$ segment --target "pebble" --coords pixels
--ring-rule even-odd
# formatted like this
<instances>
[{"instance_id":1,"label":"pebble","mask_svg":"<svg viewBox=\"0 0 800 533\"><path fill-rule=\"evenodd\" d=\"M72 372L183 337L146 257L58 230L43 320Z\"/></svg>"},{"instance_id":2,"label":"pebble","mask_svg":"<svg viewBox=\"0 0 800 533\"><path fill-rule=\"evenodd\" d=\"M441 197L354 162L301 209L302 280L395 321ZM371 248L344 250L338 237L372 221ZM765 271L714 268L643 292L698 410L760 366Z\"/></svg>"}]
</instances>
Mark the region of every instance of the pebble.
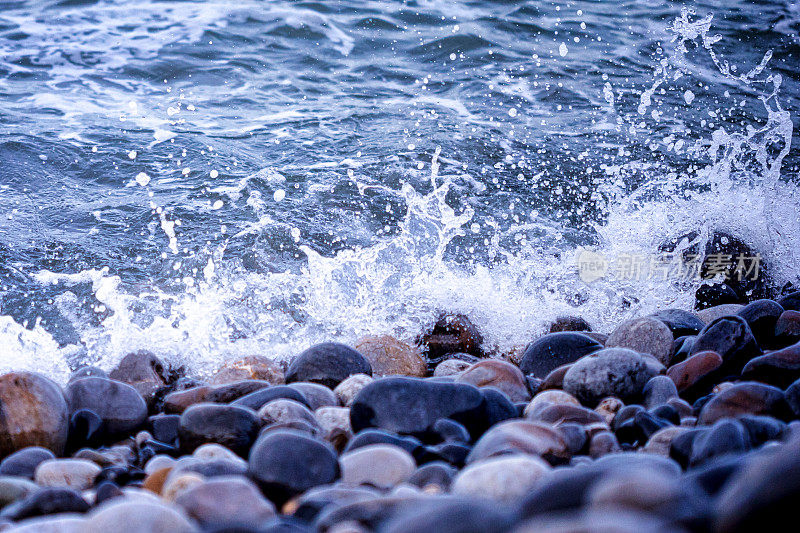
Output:
<instances>
[{"instance_id":1,"label":"pebble","mask_svg":"<svg viewBox=\"0 0 800 533\"><path fill-rule=\"evenodd\" d=\"M589 332L593 330L586 320L581 317L569 316L560 316L552 323L549 329L549 333L564 332Z\"/></svg>"},{"instance_id":2,"label":"pebble","mask_svg":"<svg viewBox=\"0 0 800 533\"><path fill-rule=\"evenodd\" d=\"M573 332L560 332L547 334L533 342L526 348L519 365L521 371L526 375L532 374L536 377L545 378L550 372L563 365L572 363L590 353L597 351L603 347L600 343L585 334Z\"/></svg>"},{"instance_id":3,"label":"pebble","mask_svg":"<svg viewBox=\"0 0 800 533\"><path fill-rule=\"evenodd\" d=\"M667 376L663 375L658 375L650 379L645 385L643 390L644 404L647 409L652 409L660 405L664 405L671 399L679 397L675 382Z\"/></svg>"},{"instance_id":4,"label":"pebble","mask_svg":"<svg viewBox=\"0 0 800 533\"><path fill-rule=\"evenodd\" d=\"M755 382L740 382L716 394L705 404L700 412L698 419L698 424L709 425L723 418L735 417L744 414L767 415L782 419L788 418L790 410L785 400L783 392L775 387Z\"/></svg>"},{"instance_id":5,"label":"pebble","mask_svg":"<svg viewBox=\"0 0 800 533\"><path fill-rule=\"evenodd\" d=\"M418 487L424 492L429 493L444 493L449 492L453 480L459 471L453 466L441 461L435 461L423 465L416 469L408 480L408 483Z\"/></svg>"},{"instance_id":6,"label":"pebble","mask_svg":"<svg viewBox=\"0 0 800 533\"><path fill-rule=\"evenodd\" d=\"M350 407L356 395L366 386L373 381L374 381L372 377L365 374L353 374L339 384L333 391L337 398L340 404L346 407Z\"/></svg>"},{"instance_id":7,"label":"pebble","mask_svg":"<svg viewBox=\"0 0 800 533\"><path fill-rule=\"evenodd\" d=\"M774 332L775 340L776 347L785 347L800 342L800 311L788 310L781 314L776 323Z\"/></svg>"},{"instance_id":8,"label":"pebble","mask_svg":"<svg viewBox=\"0 0 800 533\"><path fill-rule=\"evenodd\" d=\"M713 351L704 351L695 354L683 361L667 369L666 376L674 382L679 393L691 398L696 398L708 393L712 386L715 373L723 364L722 356Z\"/></svg>"},{"instance_id":9,"label":"pebble","mask_svg":"<svg viewBox=\"0 0 800 533\"><path fill-rule=\"evenodd\" d=\"M543 457L549 460L563 460L568 458L567 444L562 433L548 424L537 422L517 420L512 420L495 425L484 434L475 444L467 458L467 464L491 457L511 453L519 453Z\"/></svg>"},{"instance_id":10,"label":"pebble","mask_svg":"<svg viewBox=\"0 0 800 533\"><path fill-rule=\"evenodd\" d=\"M330 445L311 438L302 433L291 430L278 430L264 435L258 439L251 449L249 460L249 474L260 486L265 495L276 505L281 505L289 499L313 487L331 483L339 478L340 470L336 453Z\"/></svg>"},{"instance_id":11,"label":"pebble","mask_svg":"<svg viewBox=\"0 0 800 533\"><path fill-rule=\"evenodd\" d=\"M154 400L157 392L166 386L171 380L171 374L162 361L149 351L137 351L126 355L108 375L110 379L122 382L132 386L145 400L149 404Z\"/></svg>"},{"instance_id":12,"label":"pebble","mask_svg":"<svg viewBox=\"0 0 800 533\"><path fill-rule=\"evenodd\" d=\"M368 360L372 369L372 376L379 377L394 375L402 375L416 377L424 377L427 372L427 365L425 360L418 348L402 342L389 335L365 337L356 342L355 349Z\"/></svg>"},{"instance_id":13,"label":"pebble","mask_svg":"<svg viewBox=\"0 0 800 533\"><path fill-rule=\"evenodd\" d=\"M624 403L616 397L607 397L600 401L594 410L596 412L603 417L607 424L611 424L618 412L624 407Z\"/></svg>"},{"instance_id":14,"label":"pebble","mask_svg":"<svg viewBox=\"0 0 800 533\"><path fill-rule=\"evenodd\" d=\"M180 446L185 453L190 453L200 446L207 443L215 443L223 445L238 454L243 456L247 454L258 433L259 423L255 413L248 409L232 405L206 404L198 404L190 407L182 414L178 431Z\"/></svg>"},{"instance_id":15,"label":"pebble","mask_svg":"<svg viewBox=\"0 0 800 533\"><path fill-rule=\"evenodd\" d=\"M668 426L659 430L650 436L642 450L643 452L656 454L665 457L669 457L671 444L674 439L679 435L689 430L685 427L673 426Z\"/></svg>"},{"instance_id":16,"label":"pebble","mask_svg":"<svg viewBox=\"0 0 800 533\"><path fill-rule=\"evenodd\" d=\"M261 407L257 414L261 427L276 424L288 423L296 421L302 421L306 422L316 429L320 429L316 417L307 407L300 403L293 400L285 399L278 399L270 402Z\"/></svg>"},{"instance_id":17,"label":"pebble","mask_svg":"<svg viewBox=\"0 0 800 533\"><path fill-rule=\"evenodd\" d=\"M65 394L71 415L81 409L87 409L98 415L103 421L105 431L112 435L122 435L133 431L143 425L147 418L147 406L141 394L131 386L121 382L99 377L89 377L74 381L67 386Z\"/></svg>"},{"instance_id":18,"label":"pebble","mask_svg":"<svg viewBox=\"0 0 800 533\"><path fill-rule=\"evenodd\" d=\"M553 404L570 404L579 406L580 402L573 396L560 390L546 390L536 394L530 402L525 408L523 413L526 418L532 418L538 410Z\"/></svg>"},{"instance_id":19,"label":"pebble","mask_svg":"<svg viewBox=\"0 0 800 533\"><path fill-rule=\"evenodd\" d=\"M51 450L37 446L30 446L21 449L5 457L0 464L0 476L15 476L33 479L35 470L38 465L46 460L55 459L55 456Z\"/></svg>"},{"instance_id":20,"label":"pebble","mask_svg":"<svg viewBox=\"0 0 800 533\"><path fill-rule=\"evenodd\" d=\"M140 501L125 501L128 499L122 498L113 500L97 509L89 518L85 525L84 533L194 533L198 530L187 518L184 514L171 507L157 503Z\"/></svg>"},{"instance_id":21,"label":"pebble","mask_svg":"<svg viewBox=\"0 0 800 533\"><path fill-rule=\"evenodd\" d=\"M51 459L40 463L36 469L34 479L37 484L41 486L52 487L68 487L77 490L84 490L93 486L95 478L101 471L101 467L91 461L80 459Z\"/></svg>"},{"instance_id":22,"label":"pebble","mask_svg":"<svg viewBox=\"0 0 800 533\"><path fill-rule=\"evenodd\" d=\"M748 433L741 423L734 419L724 419L716 422L713 426L698 433L693 440L688 464L693 467L703 464L714 458L728 454L748 451L751 446L751 441Z\"/></svg>"},{"instance_id":23,"label":"pebble","mask_svg":"<svg viewBox=\"0 0 800 533\"><path fill-rule=\"evenodd\" d=\"M465 383L480 387L493 387L507 395L512 402L521 402L530 400L531 396L525 377L518 367L505 361L494 359L486 359L473 365L457 376L456 383Z\"/></svg>"},{"instance_id":24,"label":"pebble","mask_svg":"<svg viewBox=\"0 0 800 533\"><path fill-rule=\"evenodd\" d=\"M9 531L13 533L84 533L85 520L78 515L74 515L63 513L58 515L27 519L19 522L11 529L3 531Z\"/></svg>"},{"instance_id":25,"label":"pebble","mask_svg":"<svg viewBox=\"0 0 800 533\"><path fill-rule=\"evenodd\" d=\"M782 525L790 528L796 517L797 499L800 494L800 457L797 452L800 441L795 439L789 443L760 454L749 461L725 483L715 503L716 517L714 527L720 533L763 530L766 525Z\"/></svg>"},{"instance_id":26,"label":"pebble","mask_svg":"<svg viewBox=\"0 0 800 533\"><path fill-rule=\"evenodd\" d=\"M30 480L14 476L4 475L0 477L0 509L26 497L30 494L38 489L38 486Z\"/></svg>"},{"instance_id":27,"label":"pebble","mask_svg":"<svg viewBox=\"0 0 800 533\"><path fill-rule=\"evenodd\" d=\"M352 428L350 422L350 409L342 407L321 407L315 411L314 415L321 430L321 434L322 438L333 445L338 452L341 452L353 435Z\"/></svg>"},{"instance_id":28,"label":"pebble","mask_svg":"<svg viewBox=\"0 0 800 533\"><path fill-rule=\"evenodd\" d=\"M736 315L745 306L741 304L735 303L733 304L724 304L711 307L697 311L697 315L706 325L721 317Z\"/></svg>"},{"instance_id":29,"label":"pebble","mask_svg":"<svg viewBox=\"0 0 800 533\"><path fill-rule=\"evenodd\" d=\"M351 375L360 373L370 375L372 374L370 363L365 357L355 350L345 345L337 343L323 343L311 347L296 356L291 362L286 372L285 377L287 383L304 381L322 384L332 389Z\"/></svg>"},{"instance_id":30,"label":"pebble","mask_svg":"<svg viewBox=\"0 0 800 533\"><path fill-rule=\"evenodd\" d=\"M285 385L279 385L270 387L263 388L245 395L232 402L231 405L239 407L248 408L256 411L268 403L277 399L289 399L300 403L310 408L308 401L303 394L296 389Z\"/></svg>"},{"instance_id":31,"label":"pebble","mask_svg":"<svg viewBox=\"0 0 800 533\"><path fill-rule=\"evenodd\" d=\"M673 338L673 333L662 320L650 317L643 317L625 321L618 325L608 338L605 344L606 348L618 347L631 349L636 352L650 354L663 364L667 365L672 354Z\"/></svg>"},{"instance_id":32,"label":"pebble","mask_svg":"<svg viewBox=\"0 0 800 533\"><path fill-rule=\"evenodd\" d=\"M89 510L90 506L75 489L61 487L44 487L32 492L27 496L16 502L3 508L0 517L16 521L28 518L51 514L64 513L83 513Z\"/></svg>"},{"instance_id":33,"label":"pebble","mask_svg":"<svg viewBox=\"0 0 800 533\"><path fill-rule=\"evenodd\" d=\"M488 458L473 462L460 471L453 481L451 491L454 495L488 498L505 503L513 503L516 499L525 494L544 476L551 470L550 465L538 457L530 455L515 454Z\"/></svg>"},{"instance_id":34,"label":"pebble","mask_svg":"<svg viewBox=\"0 0 800 533\"><path fill-rule=\"evenodd\" d=\"M446 359L437 365L432 375L436 377L456 376L470 367L473 363L459 359Z\"/></svg>"},{"instance_id":35,"label":"pebble","mask_svg":"<svg viewBox=\"0 0 800 533\"><path fill-rule=\"evenodd\" d=\"M450 418L457 421L468 421L481 424L484 413L484 397L476 387L467 384L439 383L409 377L388 377L375 380L359 392L351 407L351 423L354 433L370 427L382 428L396 433L422 436L430 431L436 421L441 418Z\"/></svg>"},{"instance_id":36,"label":"pebble","mask_svg":"<svg viewBox=\"0 0 800 533\"><path fill-rule=\"evenodd\" d=\"M786 388L800 377L800 343L770 353L751 359L744 367L741 374L742 379L764 382L780 388Z\"/></svg>"},{"instance_id":37,"label":"pebble","mask_svg":"<svg viewBox=\"0 0 800 533\"><path fill-rule=\"evenodd\" d=\"M339 459L341 467L341 481L347 484L358 485L367 485L384 489L392 488L409 478L414 472L416 468L416 463L413 457L406 450L390 444L375 444L364 446L343 454Z\"/></svg>"},{"instance_id":38,"label":"pebble","mask_svg":"<svg viewBox=\"0 0 800 533\"><path fill-rule=\"evenodd\" d=\"M175 499L175 503L181 507L188 517L196 521L201 527L208 528L218 524L261 524L276 516L276 511L274 505L264 498L256 486L246 478L237 476L223 476L207 480L180 493Z\"/></svg>"},{"instance_id":39,"label":"pebble","mask_svg":"<svg viewBox=\"0 0 800 533\"><path fill-rule=\"evenodd\" d=\"M306 382L297 382L289 385L289 387L299 392L306 401L306 405L313 411L315 411L322 407L330 406L339 407L338 399L331 389L323 385Z\"/></svg>"},{"instance_id":40,"label":"pebble","mask_svg":"<svg viewBox=\"0 0 800 533\"><path fill-rule=\"evenodd\" d=\"M747 305L736 314L745 319L749 326L758 344L762 347L773 347L775 338L775 327L778 320L784 310L778 303L773 300L767 299L760 299L752 302Z\"/></svg>"},{"instance_id":41,"label":"pebble","mask_svg":"<svg viewBox=\"0 0 800 533\"><path fill-rule=\"evenodd\" d=\"M277 385L285 383L283 369L275 361L263 356L247 356L242 358L227 362L220 367L209 380L210 384L215 385L227 384L238 381L249 380L255 380L264 381L271 385Z\"/></svg>"},{"instance_id":42,"label":"pebble","mask_svg":"<svg viewBox=\"0 0 800 533\"><path fill-rule=\"evenodd\" d=\"M620 445L615 434L609 431L599 431L591 437L589 445L589 456L595 459L609 454L621 451Z\"/></svg>"},{"instance_id":43,"label":"pebble","mask_svg":"<svg viewBox=\"0 0 800 533\"><path fill-rule=\"evenodd\" d=\"M675 339L685 336L696 335L704 328L705 324L697 314L687 311L679 309L666 309L655 313L651 316L663 322L671 331Z\"/></svg>"},{"instance_id":44,"label":"pebble","mask_svg":"<svg viewBox=\"0 0 800 533\"><path fill-rule=\"evenodd\" d=\"M724 316L709 323L700 333L694 343L689 356L706 351L713 351L719 354L723 360L723 368L737 372L753 357L760 355L760 350L747 322L739 316Z\"/></svg>"},{"instance_id":45,"label":"pebble","mask_svg":"<svg viewBox=\"0 0 800 533\"><path fill-rule=\"evenodd\" d=\"M0 376L0 457L5 457L22 448L30 446L39 446L50 450L57 455L62 454L67 440L68 426L68 408L59 386L48 378L32 372L11 372Z\"/></svg>"},{"instance_id":46,"label":"pebble","mask_svg":"<svg viewBox=\"0 0 800 533\"><path fill-rule=\"evenodd\" d=\"M599 401L608 396L615 396L627 403L640 397L646 383L664 367L656 366L643 355L625 348L605 348L582 358L573 364L564 377L564 390L574 396L585 405L595 406Z\"/></svg>"},{"instance_id":47,"label":"pebble","mask_svg":"<svg viewBox=\"0 0 800 533\"><path fill-rule=\"evenodd\" d=\"M398 509L382 530L386 533L463 533L467 531L485 533L503 533L510 530L514 522L514 514L509 510L492 502L470 498L447 497L426 501L414 502Z\"/></svg>"},{"instance_id":48,"label":"pebble","mask_svg":"<svg viewBox=\"0 0 800 533\"><path fill-rule=\"evenodd\" d=\"M452 353L464 353L479 357L483 356L482 348L483 336L475 325L464 314L444 314L437 320L431 331L421 336L419 343L427 353L429 360L435 360Z\"/></svg>"},{"instance_id":49,"label":"pebble","mask_svg":"<svg viewBox=\"0 0 800 533\"><path fill-rule=\"evenodd\" d=\"M174 467L164 480L162 486L160 493L163 499L168 502L173 502L183 493L194 487L204 484L206 480L205 476L197 473L177 470L179 469Z\"/></svg>"},{"instance_id":50,"label":"pebble","mask_svg":"<svg viewBox=\"0 0 800 533\"><path fill-rule=\"evenodd\" d=\"M579 405L563 404L556 404L547 406L536 412L533 419L557 426L563 423L575 423L586 426L598 423L602 424L606 424L605 418L599 413L593 410Z\"/></svg>"}]
</instances>

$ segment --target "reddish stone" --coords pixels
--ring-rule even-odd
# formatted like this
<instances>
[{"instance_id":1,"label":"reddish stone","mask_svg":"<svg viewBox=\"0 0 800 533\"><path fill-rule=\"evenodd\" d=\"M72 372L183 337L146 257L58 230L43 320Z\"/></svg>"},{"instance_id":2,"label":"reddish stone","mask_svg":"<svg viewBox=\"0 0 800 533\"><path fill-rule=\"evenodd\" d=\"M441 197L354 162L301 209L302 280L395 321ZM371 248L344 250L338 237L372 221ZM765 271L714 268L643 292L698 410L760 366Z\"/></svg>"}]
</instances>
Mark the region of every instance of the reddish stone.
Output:
<instances>
[{"instance_id":1,"label":"reddish stone","mask_svg":"<svg viewBox=\"0 0 800 533\"><path fill-rule=\"evenodd\" d=\"M514 402L521 402L530 400L531 396L524 376L517 366L504 361L495 359L490 359L476 363L456 377L456 382L468 383L480 387L494 387L504 393Z\"/></svg>"},{"instance_id":2,"label":"reddish stone","mask_svg":"<svg viewBox=\"0 0 800 533\"><path fill-rule=\"evenodd\" d=\"M800 378L800 343L783 349L771 352L751 360L746 364L742 372L743 379L765 382L775 386L784 389Z\"/></svg>"},{"instance_id":3,"label":"reddish stone","mask_svg":"<svg viewBox=\"0 0 800 533\"><path fill-rule=\"evenodd\" d=\"M666 371L666 375L674 382L679 392L683 392L700 382L703 378L721 367L723 362L722 358L718 353L711 351L705 351L694 355L682 362L672 366Z\"/></svg>"}]
</instances>

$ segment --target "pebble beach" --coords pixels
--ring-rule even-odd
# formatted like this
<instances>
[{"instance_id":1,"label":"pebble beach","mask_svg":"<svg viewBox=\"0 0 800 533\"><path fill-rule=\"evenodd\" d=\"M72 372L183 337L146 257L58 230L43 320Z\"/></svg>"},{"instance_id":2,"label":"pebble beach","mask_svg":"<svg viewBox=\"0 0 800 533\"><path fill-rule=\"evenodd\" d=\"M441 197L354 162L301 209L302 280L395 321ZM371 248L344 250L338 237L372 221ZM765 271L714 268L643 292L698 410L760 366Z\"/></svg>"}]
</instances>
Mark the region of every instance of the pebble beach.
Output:
<instances>
[{"instance_id":1,"label":"pebble beach","mask_svg":"<svg viewBox=\"0 0 800 533\"><path fill-rule=\"evenodd\" d=\"M128 354L110 373L91 366L77 368L64 386L34 372L10 372L0 377L0 529L11 532L227 533L308 532L364 533L369 532L517 533L583 531L646 532L739 532L791 520L800 487L800 291L778 298L714 305L695 312L673 308L625 321L608 333L596 332L580 317L562 317L543 335L513 354L484 354L481 333L465 315L445 314L412 344L388 336L364 337L353 346L326 342L312 346L284 365L260 355L229 362L204 379L184 374L145 350Z\"/></svg>"}]
</instances>

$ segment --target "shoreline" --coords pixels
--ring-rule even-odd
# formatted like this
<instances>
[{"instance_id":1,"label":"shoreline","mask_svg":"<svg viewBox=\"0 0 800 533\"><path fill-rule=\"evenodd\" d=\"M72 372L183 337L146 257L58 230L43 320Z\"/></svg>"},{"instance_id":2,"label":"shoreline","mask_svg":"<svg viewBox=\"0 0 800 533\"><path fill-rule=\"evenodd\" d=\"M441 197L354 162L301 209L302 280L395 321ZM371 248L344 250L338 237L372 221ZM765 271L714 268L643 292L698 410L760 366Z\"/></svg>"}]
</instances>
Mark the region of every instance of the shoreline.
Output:
<instances>
[{"instance_id":1,"label":"shoreline","mask_svg":"<svg viewBox=\"0 0 800 533\"><path fill-rule=\"evenodd\" d=\"M483 335L465 315L445 315L412 346L388 336L367 337L350 346L331 342L312 346L284 366L260 355L227 362L205 381L185 375L144 350L127 355L110 373L91 366L75 370L65 388L34 372L10 372L0 377L0 520L7 531L305 531L499 531L527 532L609 526L619 531L740 531L787 513L800 488L800 291L776 300L760 299L747 304L723 303L695 312L671 309L621 322L610 334L597 333L580 317L559 317L547 333L509 357L491 357L482 351Z\"/></svg>"}]
</instances>

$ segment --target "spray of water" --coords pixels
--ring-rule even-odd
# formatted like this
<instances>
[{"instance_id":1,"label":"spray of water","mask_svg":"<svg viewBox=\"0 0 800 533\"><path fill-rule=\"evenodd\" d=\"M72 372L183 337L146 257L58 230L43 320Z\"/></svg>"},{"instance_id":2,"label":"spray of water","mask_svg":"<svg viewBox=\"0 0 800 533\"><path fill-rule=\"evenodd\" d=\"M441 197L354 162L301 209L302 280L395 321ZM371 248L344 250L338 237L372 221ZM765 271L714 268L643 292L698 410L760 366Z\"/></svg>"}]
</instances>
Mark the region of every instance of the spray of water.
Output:
<instances>
[{"instance_id":1,"label":"spray of water","mask_svg":"<svg viewBox=\"0 0 800 533\"><path fill-rule=\"evenodd\" d=\"M37 281L64 289L59 302L65 316L81 335L81 345L59 346L40 325L28 330L4 316L0 322L0 339L12 355L2 363L8 368L37 368L63 380L78 361L112 367L127 351L146 348L201 375L231 356L257 354L286 359L313 343L335 339L350 343L362 335L388 333L410 341L442 310L466 313L484 331L487 350L511 351L541 334L552 319L563 314L583 315L602 332L620 320L666 307L690 307L697 282L662 278L581 280L576 267L576 249L561 239L561 231L552 224L520 224L504 228L495 224L486 236L487 260L464 263L450 259L446 251L456 238L469 234L475 213L469 208L457 211L446 201L454 186L454 177L439 175L441 152L437 149L430 165L430 191L424 195L407 183L395 191L380 185L384 192L402 199L407 209L394 234L368 247L347 249L327 258L304 246L306 261L301 269L266 273L245 271L226 262L226 245L211 251L202 276L177 295L155 289L135 295L121 291L119 278L99 269L68 275L40 272ZM696 172L680 178L645 160L631 160L624 165L604 167L605 183L615 183L633 169L648 172L648 180L631 194L604 188L608 203L603 222L595 225L598 244L595 251L610 260L628 254L650 257L665 240L696 230L701 246L715 229L737 234L768 258L778 282L789 281L800 268L796 252L800 247L800 191L780 178L781 163L791 149L792 119L779 103L780 76L766 73L770 54L757 66L741 75L713 50L718 38L711 35L712 17L695 20L686 10L671 25L675 46L669 61L658 66L652 86L642 93L638 112L643 116L661 91L683 76L691 76L690 42L705 52L719 71L732 82L749 87L762 103L766 117L761 126L737 131L716 130L673 141L676 152L683 145L696 162ZM104 318L93 322L70 310L74 290L90 287ZM250 194L248 202L258 221L243 231L258 233L273 224L259 195ZM179 248L169 220L162 214L159 222L173 254ZM214 191L236 200L249 181L244 179L237 187ZM500 244L517 235L531 235L512 251ZM610 111L614 113L614 94L609 84L602 90ZM682 100L691 105L695 96L686 93ZM362 195L371 186L357 184ZM269 180L282 178L268 171Z\"/></svg>"}]
</instances>

